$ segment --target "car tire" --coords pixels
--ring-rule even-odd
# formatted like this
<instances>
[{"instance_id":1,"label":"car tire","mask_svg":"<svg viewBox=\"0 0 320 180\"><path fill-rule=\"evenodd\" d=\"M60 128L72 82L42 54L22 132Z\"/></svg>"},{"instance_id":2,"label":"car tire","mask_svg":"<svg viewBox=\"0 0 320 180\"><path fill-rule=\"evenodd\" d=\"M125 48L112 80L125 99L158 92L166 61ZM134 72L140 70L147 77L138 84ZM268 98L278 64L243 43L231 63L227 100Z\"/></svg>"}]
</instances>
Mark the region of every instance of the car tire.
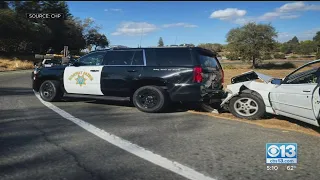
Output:
<instances>
[{"instance_id":1,"label":"car tire","mask_svg":"<svg viewBox=\"0 0 320 180\"><path fill-rule=\"evenodd\" d=\"M134 93L132 97L132 101L135 107L141 111L143 112L152 113L161 112L165 110L167 106L168 102L168 96L166 92L162 88L155 86L144 86L139 88L134 92Z\"/></svg>"},{"instance_id":2,"label":"car tire","mask_svg":"<svg viewBox=\"0 0 320 180\"><path fill-rule=\"evenodd\" d=\"M55 80L45 80L41 85L39 89L40 97L45 101L50 102L57 101L61 99L63 95L63 93L60 87L60 82Z\"/></svg>"},{"instance_id":3,"label":"car tire","mask_svg":"<svg viewBox=\"0 0 320 180\"><path fill-rule=\"evenodd\" d=\"M264 116L266 111L265 109L265 105L263 100L259 95L254 92L250 92L252 93L241 93L240 95L233 97L230 101L228 109L233 115L239 118L252 120L259 119ZM247 101L251 100L250 101L250 102Z\"/></svg>"}]
</instances>

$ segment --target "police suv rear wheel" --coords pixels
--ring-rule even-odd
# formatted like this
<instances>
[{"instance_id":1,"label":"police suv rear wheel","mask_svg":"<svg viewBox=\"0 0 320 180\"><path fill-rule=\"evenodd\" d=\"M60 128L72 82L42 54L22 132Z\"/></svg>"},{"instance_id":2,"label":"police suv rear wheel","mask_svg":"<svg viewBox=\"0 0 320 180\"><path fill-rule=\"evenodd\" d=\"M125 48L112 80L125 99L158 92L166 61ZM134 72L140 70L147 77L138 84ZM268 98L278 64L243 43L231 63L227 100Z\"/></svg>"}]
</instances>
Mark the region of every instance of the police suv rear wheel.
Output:
<instances>
[{"instance_id":1,"label":"police suv rear wheel","mask_svg":"<svg viewBox=\"0 0 320 180\"><path fill-rule=\"evenodd\" d=\"M160 112L164 110L165 109L168 102L168 97L165 91L159 87L155 86L143 86L136 90L133 95L133 103L137 109L141 111L151 113Z\"/></svg>"},{"instance_id":2,"label":"police suv rear wheel","mask_svg":"<svg viewBox=\"0 0 320 180\"><path fill-rule=\"evenodd\" d=\"M55 80L45 80L41 85L39 91L41 98L45 101L46 101L50 102L60 100L63 95L63 94L60 88L60 82Z\"/></svg>"}]
</instances>

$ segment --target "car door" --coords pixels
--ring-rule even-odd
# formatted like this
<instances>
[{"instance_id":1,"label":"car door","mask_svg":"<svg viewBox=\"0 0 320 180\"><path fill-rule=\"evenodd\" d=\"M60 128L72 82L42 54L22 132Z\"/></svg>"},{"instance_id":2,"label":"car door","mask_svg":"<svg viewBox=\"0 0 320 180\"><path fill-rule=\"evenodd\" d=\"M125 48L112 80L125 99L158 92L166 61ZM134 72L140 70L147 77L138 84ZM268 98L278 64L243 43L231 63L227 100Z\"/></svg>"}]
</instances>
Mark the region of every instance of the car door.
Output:
<instances>
[{"instance_id":1,"label":"car door","mask_svg":"<svg viewBox=\"0 0 320 180\"><path fill-rule=\"evenodd\" d=\"M313 111L316 119L319 120L320 120L320 86L318 85L315 89L313 93L312 101Z\"/></svg>"},{"instance_id":2,"label":"car door","mask_svg":"<svg viewBox=\"0 0 320 180\"><path fill-rule=\"evenodd\" d=\"M118 96L127 97L131 95L132 87L133 89L134 84L141 74L143 69L146 64L145 54L143 49L132 49L128 50L112 50L107 52L104 58L104 63L105 65L102 71L102 75L101 86L103 94L107 96Z\"/></svg>"},{"instance_id":3,"label":"car door","mask_svg":"<svg viewBox=\"0 0 320 180\"><path fill-rule=\"evenodd\" d=\"M78 62L79 66L69 66L65 68L64 75L64 87L67 93L77 94L96 95L103 95L102 91L101 90L101 73L103 68L103 64L102 64L105 53L106 52L95 52L84 56L80 58Z\"/></svg>"},{"instance_id":4,"label":"car door","mask_svg":"<svg viewBox=\"0 0 320 180\"><path fill-rule=\"evenodd\" d=\"M277 86L271 90L270 95L270 101L274 110L278 114L290 117L313 124L316 122L315 111L317 110L313 102L317 101L317 91L319 79L319 64L310 64L310 65L302 67L291 74L284 79L283 83Z\"/></svg>"}]
</instances>

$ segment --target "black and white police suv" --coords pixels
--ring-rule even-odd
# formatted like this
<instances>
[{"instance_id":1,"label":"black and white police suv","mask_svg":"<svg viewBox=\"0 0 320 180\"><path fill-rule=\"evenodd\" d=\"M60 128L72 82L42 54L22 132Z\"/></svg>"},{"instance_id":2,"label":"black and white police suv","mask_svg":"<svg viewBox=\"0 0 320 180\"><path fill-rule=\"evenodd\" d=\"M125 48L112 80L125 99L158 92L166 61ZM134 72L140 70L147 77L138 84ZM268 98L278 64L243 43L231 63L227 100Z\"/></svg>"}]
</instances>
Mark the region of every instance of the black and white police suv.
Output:
<instances>
[{"instance_id":1,"label":"black and white police suv","mask_svg":"<svg viewBox=\"0 0 320 180\"><path fill-rule=\"evenodd\" d=\"M165 47L161 48L123 48L95 51L81 57L71 65L64 65L49 67L42 67L34 71L33 76L33 89L38 92L44 101L56 101L63 97L64 94L84 96L95 99L99 96L129 97L135 106L140 110L146 112L159 112L164 110L170 102L181 102L209 104L215 101L219 101L224 94L223 89L223 79L224 73L215 53L198 47Z\"/></svg>"}]
</instances>

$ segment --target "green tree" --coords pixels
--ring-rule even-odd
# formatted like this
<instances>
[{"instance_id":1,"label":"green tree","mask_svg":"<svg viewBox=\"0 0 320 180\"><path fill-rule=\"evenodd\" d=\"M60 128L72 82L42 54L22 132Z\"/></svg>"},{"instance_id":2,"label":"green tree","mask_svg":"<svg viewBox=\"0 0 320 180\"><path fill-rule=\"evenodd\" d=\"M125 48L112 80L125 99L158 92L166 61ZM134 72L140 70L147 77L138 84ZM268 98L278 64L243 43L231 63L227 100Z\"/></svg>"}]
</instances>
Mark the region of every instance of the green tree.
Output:
<instances>
[{"instance_id":1,"label":"green tree","mask_svg":"<svg viewBox=\"0 0 320 180\"><path fill-rule=\"evenodd\" d=\"M310 55L312 53L316 52L317 48L317 46L315 42L310 40L305 40L307 41L301 41L297 52L300 54L306 55Z\"/></svg>"},{"instance_id":2,"label":"green tree","mask_svg":"<svg viewBox=\"0 0 320 180\"><path fill-rule=\"evenodd\" d=\"M164 45L164 43L162 37L160 37L158 43L158 47L163 47Z\"/></svg>"},{"instance_id":3,"label":"green tree","mask_svg":"<svg viewBox=\"0 0 320 180\"><path fill-rule=\"evenodd\" d=\"M320 32L319 30L313 38L313 42L314 41L318 44L316 45L320 45Z\"/></svg>"},{"instance_id":4,"label":"green tree","mask_svg":"<svg viewBox=\"0 0 320 180\"><path fill-rule=\"evenodd\" d=\"M280 47L280 52L285 53L283 54L288 54L292 52L292 50L289 44L287 43L283 43Z\"/></svg>"},{"instance_id":5,"label":"green tree","mask_svg":"<svg viewBox=\"0 0 320 180\"><path fill-rule=\"evenodd\" d=\"M281 52L282 43L278 42L277 43L276 41L275 46L274 52Z\"/></svg>"},{"instance_id":6,"label":"green tree","mask_svg":"<svg viewBox=\"0 0 320 180\"><path fill-rule=\"evenodd\" d=\"M249 23L241 27L232 29L228 32L227 37L227 42L229 43L228 50L232 52L241 57L241 60L246 61L252 62L252 68L256 68L258 60L262 60L262 57L274 50L276 41L273 39L277 37L277 34L274 27L269 24L265 25L263 24Z\"/></svg>"},{"instance_id":7,"label":"green tree","mask_svg":"<svg viewBox=\"0 0 320 180\"><path fill-rule=\"evenodd\" d=\"M320 54L320 49L319 51L320 47L320 32L319 30L313 38L313 41L316 43L317 47L317 53Z\"/></svg>"},{"instance_id":8,"label":"green tree","mask_svg":"<svg viewBox=\"0 0 320 180\"><path fill-rule=\"evenodd\" d=\"M87 46L90 46L90 48L94 46L96 51L97 47L101 47L103 48L107 46L109 46L109 42L106 36L97 32L96 30L90 30L88 33L87 37L86 38L86 42Z\"/></svg>"},{"instance_id":9,"label":"green tree","mask_svg":"<svg viewBox=\"0 0 320 180\"><path fill-rule=\"evenodd\" d=\"M292 39L287 42L288 47L290 51L290 53L298 53L299 49L299 46L300 44L298 39L295 35Z\"/></svg>"},{"instance_id":10,"label":"green tree","mask_svg":"<svg viewBox=\"0 0 320 180\"><path fill-rule=\"evenodd\" d=\"M295 44L299 44L299 41L297 37L295 36L290 40L289 39L288 43Z\"/></svg>"},{"instance_id":11,"label":"green tree","mask_svg":"<svg viewBox=\"0 0 320 180\"><path fill-rule=\"evenodd\" d=\"M223 47L221 44L215 43L202 43L197 46L199 47L210 50L214 52L221 52Z\"/></svg>"}]
</instances>

